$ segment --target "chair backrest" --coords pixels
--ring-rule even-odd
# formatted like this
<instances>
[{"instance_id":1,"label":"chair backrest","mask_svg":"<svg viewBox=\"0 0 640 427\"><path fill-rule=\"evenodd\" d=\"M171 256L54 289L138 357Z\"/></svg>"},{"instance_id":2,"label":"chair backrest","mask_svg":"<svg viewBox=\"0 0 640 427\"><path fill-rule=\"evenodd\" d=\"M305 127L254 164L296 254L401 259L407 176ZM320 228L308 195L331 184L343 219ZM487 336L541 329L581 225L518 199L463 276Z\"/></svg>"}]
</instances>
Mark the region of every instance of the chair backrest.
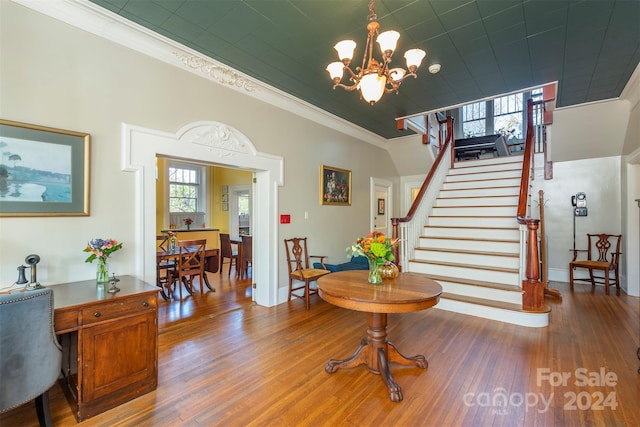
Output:
<instances>
[{"instance_id":1,"label":"chair backrest","mask_svg":"<svg viewBox=\"0 0 640 427\"><path fill-rule=\"evenodd\" d=\"M230 240L230 235L226 233L221 233L219 234L220 238L220 256L223 257L230 258L233 256L233 252Z\"/></svg>"},{"instance_id":2,"label":"chair backrest","mask_svg":"<svg viewBox=\"0 0 640 427\"><path fill-rule=\"evenodd\" d=\"M156 237L156 241L157 249L166 252L169 248L169 237L166 235L157 235Z\"/></svg>"},{"instance_id":3,"label":"chair backrest","mask_svg":"<svg viewBox=\"0 0 640 427\"><path fill-rule=\"evenodd\" d=\"M252 236L243 235L241 236L242 242L242 262L252 262Z\"/></svg>"},{"instance_id":4,"label":"chair backrest","mask_svg":"<svg viewBox=\"0 0 640 427\"><path fill-rule=\"evenodd\" d=\"M199 239L197 240L184 240L178 241L177 246L179 250L179 255L177 261L177 268L181 276L184 274L196 274L198 273L203 274L204 270L206 239Z\"/></svg>"},{"instance_id":5,"label":"chair backrest","mask_svg":"<svg viewBox=\"0 0 640 427\"><path fill-rule=\"evenodd\" d=\"M592 261L610 262L614 265L617 264L620 253L621 235L605 234L587 234L588 238L588 259Z\"/></svg>"},{"instance_id":6,"label":"chair backrest","mask_svg":"<svg viewBox=\"0 0 640 427\"><path fill-rule=\"evenodd\" d=\"M47 391L56 381L61 371L62 352L56 337L53 324L54 316L53 293L51 289L38 290L9 294L0 294L0 377L2 384L0 388L0 412L7 411L33 399Z\"/></svg>"},{"instance_id":7,"label":"chair backrest","mask_svg":"<svg viewBox=\"0 0 640 427\"><path fill-rule=\"evenodd\" d=\"M287 265L289 273L299 270L309 268L309 260L307 248L307 237L303 238L298 238L284 239L285 249L286 247Z\"/></svg>"}]
</instances>

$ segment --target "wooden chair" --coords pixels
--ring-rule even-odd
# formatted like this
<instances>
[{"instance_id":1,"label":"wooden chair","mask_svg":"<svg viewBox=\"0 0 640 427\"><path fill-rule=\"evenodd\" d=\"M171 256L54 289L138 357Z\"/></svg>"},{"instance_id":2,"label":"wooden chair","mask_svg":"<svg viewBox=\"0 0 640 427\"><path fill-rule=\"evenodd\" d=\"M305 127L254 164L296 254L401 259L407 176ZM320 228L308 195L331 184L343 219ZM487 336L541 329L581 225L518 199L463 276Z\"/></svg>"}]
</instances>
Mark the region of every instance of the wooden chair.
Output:
<instances>
[{"instance_id":1,"label":"wooden chair","mask_svg":"<svg viewBox=\"0 0 640 427\"><path fill-rule=\"evenodd\" d=\"M307 246L307 237L299 238L284 239L287 261L289 284L289 288L288 301L290 301L292 296L305 299L305 308L310 309L310 302L309 298L311 294L317 294L317 289L310 288L310 283L331 272L325 269L324 262L325 256L318 256L308 255ZM321 269L310 268L309 258L320 258ZM303 295L298 295L293 291L304 290ZM296 281L303 282L295 288L293 282Z\"/></svg>"},{"instance_id":2,"label":"wooden chair","mask_svg":"<svg viewBox=\"0 0 640 427\"><path fill-rule=\"evenodd\" d=\"M176 259L169 259L163 258L157 262L156 268L157 286L161 288L161 295L165 300L169 300L172 290L172 285L169 281L175 271L177 262ZM166 252L169 250L170 243L169 236L165 235L158 235L156 238L157 244L156 251Z\"/></svg>"},{"instance_id":3,"label":"wooden chair","mask_svg":"<svg viewBox=\"0 0 640 427\"><path fill-rule=\"evenodd\" d=\"M225 258L229 259L229 267L228 276L230 276L231 267L235 264L236 274L238 273L238 250L233 250L230 239L230 235L225 233L220 233L220 269L219 273L222 274L222 269Z\"/></svg>"},{"instance_id":4,"label":"wooden chair","mask_svg":"<svg viewBox=\"0 0 640 427\"><path fill-rule=\"evenodd\" d=\"M605 294L609 296L609 288L610 284L616 286L616 293L620 295L619 276L619 262L621 239L621 235L603 234L587 234L588 240L588 248L585 250L574 250L573 260L569 263L570 283L570 287L572 290L574 281L582 281L591 283L594 290L596 283L605 285ZM588 269L589 273L589 278L574 278L574 268L581 268ZM579 252L587 252L587 260L577 260L577 256ZM594 271L602 271L603 275L602 277L594 275ZM610 273L613 273L614 277L610 278Z\"/></svg>"},{"instance_id":5,"label":"wooden chair","mask_svg":"<svg viewBox=\"0 0 640 427\"><path fill-rule=\"evenodd\" d=\"M242 244L241 242L242 248L239 252L241 256L239 272L239 278L248 278L248 270L249 266L252 266L252 236L242 235L241 238Z\"/></svg>"},{"instance_id":6,"label":"wooden chair","mask_svg":"<svg viewBox=\"0 0 640 427\"><path fill-rule=\"evenodd\" d=\"M180 289L180 299L182 299L182 284L185 288L191 295L193 291L193 281L196 276L199 276L200 292L203 293L203 283L210 287L204 268L205 260L206 239L201 239L197 240L184 240L178 241L177 247L178 251L177 265L176 270L173 274L171 280L176 280Z\"/></svg>"}]
</instances>

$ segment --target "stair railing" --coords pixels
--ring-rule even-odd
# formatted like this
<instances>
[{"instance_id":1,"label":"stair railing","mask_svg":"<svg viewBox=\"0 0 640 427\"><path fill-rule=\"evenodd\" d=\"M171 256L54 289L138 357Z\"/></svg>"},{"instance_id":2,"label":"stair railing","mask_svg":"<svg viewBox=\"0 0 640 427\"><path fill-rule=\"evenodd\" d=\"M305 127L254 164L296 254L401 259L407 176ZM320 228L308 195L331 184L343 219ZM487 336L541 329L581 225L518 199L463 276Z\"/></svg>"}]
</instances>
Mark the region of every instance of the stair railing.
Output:
<instances>
[{"instance_id":1,"label":"stair railing","mask_svg":"<svg viewBox=\"0 0 640 427\"><path fill-rule=\"evenodd\" d=\"M440 129L446 124L446 139L443 145L441 144L438 154L406 216L401 218L391 218L392 228L392 237L400 239L400 244L394 249L394 255L400 271L406 265L418 244L429 214L436 201L440 188L436 183L442 183L453 163L453 146L454 142L453 121L452 116L443 121L438 120Z\"/></svg>"},{"instance_id":2,"label":"stair railing","mask_svg":"<svg viewBox=\"0 0 640 427\"><path fill-rule=\"evenodd\" d=\"M534 154L535 137L534 132L534 106L538 113L544 108L544 101L532 101L530 98L527 102L527 131L526 136L517 212L517 220L521 227L521 265L521 276L523 292L523 309L534 311L543 309L544 293L544 285L540 282L538 240L537 232L540 220L531 218L528 211L530 205L529 194L529 182L531 177Z\"/></svg>"}]
</instances>

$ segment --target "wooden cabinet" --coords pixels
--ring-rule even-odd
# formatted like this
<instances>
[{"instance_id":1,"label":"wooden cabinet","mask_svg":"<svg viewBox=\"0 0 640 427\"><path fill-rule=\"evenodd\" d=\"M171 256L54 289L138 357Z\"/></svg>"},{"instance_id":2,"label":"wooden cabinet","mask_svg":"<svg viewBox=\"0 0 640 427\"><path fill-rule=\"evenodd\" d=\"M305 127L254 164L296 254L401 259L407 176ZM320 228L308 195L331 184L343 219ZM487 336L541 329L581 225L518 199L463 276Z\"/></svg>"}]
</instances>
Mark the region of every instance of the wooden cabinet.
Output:
<instances>
[{"instance_id":1,"label":"wooden cabinet","mask_svg":"<svg viewBox=\"0 0 640 427\"><path fill-rule=\"evenodd\" d=\"M98 414L155 389L157 385L157 288L130 276L123 276L118 284L121 291L115 294L105 294L97 290L95 281L76 282L53 286L55 310L55 328L63 348L63 376L61 382L78 422Z\"/></svg>"}]
</instances>

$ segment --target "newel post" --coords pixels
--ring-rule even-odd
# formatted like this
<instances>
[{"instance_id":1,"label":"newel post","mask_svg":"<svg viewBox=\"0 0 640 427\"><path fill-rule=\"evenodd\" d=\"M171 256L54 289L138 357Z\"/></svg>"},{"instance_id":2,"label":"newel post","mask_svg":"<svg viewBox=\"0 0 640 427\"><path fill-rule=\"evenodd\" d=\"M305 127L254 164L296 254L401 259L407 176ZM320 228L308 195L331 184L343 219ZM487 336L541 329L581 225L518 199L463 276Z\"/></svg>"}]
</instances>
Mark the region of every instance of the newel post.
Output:
<instances>
[{"instance_id":1,"label":"newel post","mask_svg":"<svg viewBox=\"0 0 640 427\"><path fill-rule=\"evenodd\" d=\"M539 280L539 260L537 240L537 231L539 224L539 220L528 218L524 220L527 226L528 232L527 258L526 271L526 280L523 280L522 285L524 293L523 296L523 308L527 310L538 310L543 307L544 295L544 286Z\"/></svg>"},{"instance_id":2,"label":"newel post","mask_svg":"<svg viewBox=\"0 0 640 427\"><path fill-rule=\"evenodd\" d=\"M392 236L393 240L398 238L399 219L397 218L393 218L391 219L392 227ZM399 271L402 271L402 266L400 265L399 248L400 244L399 244L394 247L394 248L393 252L397 267L398 267Z\"/></svg>"}]
</instances>

